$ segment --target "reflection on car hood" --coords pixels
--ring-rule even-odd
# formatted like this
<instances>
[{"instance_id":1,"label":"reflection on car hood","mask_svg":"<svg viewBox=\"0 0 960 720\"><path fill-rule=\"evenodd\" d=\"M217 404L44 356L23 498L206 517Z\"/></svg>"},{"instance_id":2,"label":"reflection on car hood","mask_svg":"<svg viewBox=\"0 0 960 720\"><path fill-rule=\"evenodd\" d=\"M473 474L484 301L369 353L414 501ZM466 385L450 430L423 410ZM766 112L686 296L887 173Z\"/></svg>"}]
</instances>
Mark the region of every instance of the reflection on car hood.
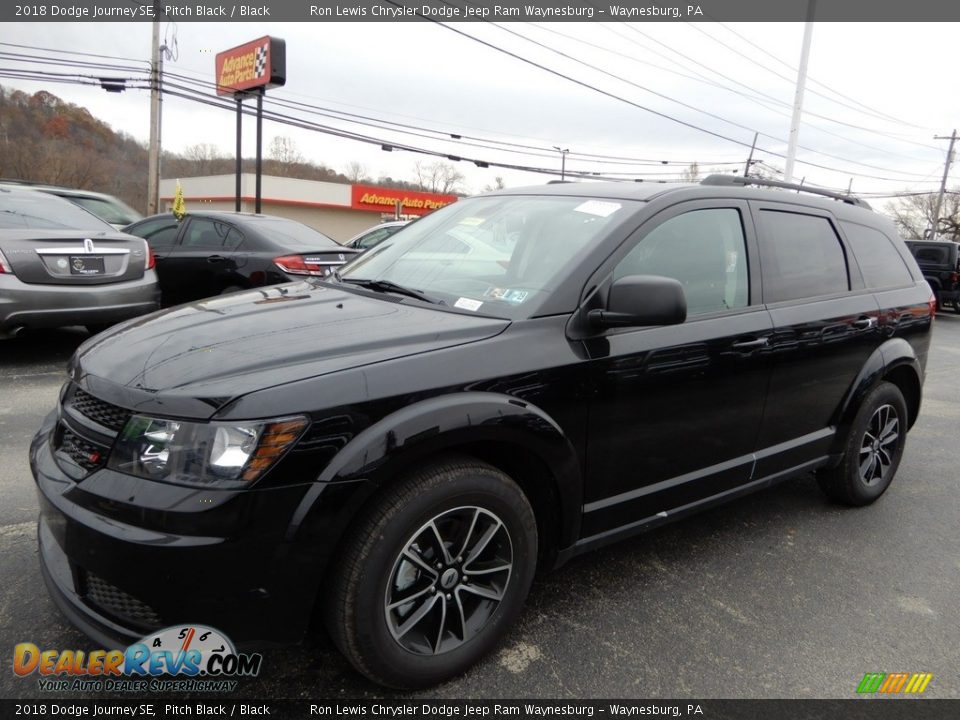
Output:
<instances>
[{"instance_id":1,"label":"reflection on car hood","mask_svg":"<svg viewBox=\"0 0 960 720\"><path fill-rule=\"evenodd\" d=\"M142 393L170 393L174 396L219 399L211 404L217 406L245 393L353 367L471 342L498 334L510 323L505 320L469 316L396 301L396 296L369 297L335 287L300 282L207 299L130 321L82 345L75 356L74 375L92 376Z\"/></svg>"}]
</instances>

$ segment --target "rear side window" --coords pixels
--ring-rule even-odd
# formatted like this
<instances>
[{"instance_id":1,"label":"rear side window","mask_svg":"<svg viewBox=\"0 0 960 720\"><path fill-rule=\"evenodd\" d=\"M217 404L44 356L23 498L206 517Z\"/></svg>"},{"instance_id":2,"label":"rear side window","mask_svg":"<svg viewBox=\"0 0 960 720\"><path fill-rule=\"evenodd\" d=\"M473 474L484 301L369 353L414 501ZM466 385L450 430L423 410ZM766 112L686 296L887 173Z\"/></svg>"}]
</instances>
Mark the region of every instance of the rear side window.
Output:
<instances>
[{"instance_id":1,"label":"rear side window","mask_svg":"<svg viewBox=\"0 0 960 720\"><path fill-rule=\"evenodd\" d=\"M175 243L179 228L177 221L172 217L164 217L160 218L147 220L129 229L128 232L146 239L152 250L162 252L170 250Z\"/></svg>"},{"instance_id":2,"label":"rear side window","mask_svg":"<svg viewBox=\"0 0 960 720\"><path fill-rule=\"evenodd\" d=\"M841 222L843 229L849 241L868 288L876 288L902 286L912 284L913 280L899 253L889 238L878 230L854 223Z\"/></svg>"},{"instance_id":3,"label":"rear side window","mask_svg":"<svg viewBox=\"0 0 960 720\"><path fill-rule=\"evenodd\" d=\"M760 214L761 236L760 250L765 302L772 303L835 294L849 290L849 278L845 254L839 239L830 221L822 217L782 211L762 210Z\"/></svg>"}]
</instances>

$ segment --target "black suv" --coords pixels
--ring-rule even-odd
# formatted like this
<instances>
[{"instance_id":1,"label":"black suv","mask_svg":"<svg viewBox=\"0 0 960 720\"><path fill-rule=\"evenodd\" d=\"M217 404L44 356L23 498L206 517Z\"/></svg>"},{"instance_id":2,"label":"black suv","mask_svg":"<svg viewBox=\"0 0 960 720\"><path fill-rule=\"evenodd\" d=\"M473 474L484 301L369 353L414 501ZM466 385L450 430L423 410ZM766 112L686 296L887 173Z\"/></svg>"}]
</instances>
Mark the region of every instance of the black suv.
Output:
<instances>
[{"instance_id":1,"label":"black suv","mask_svg":"<svg viewBox=\"0 0 960 720\"><path fill-rule=\"evenodd\" d=\"M940 307L951 306L956 313L960 313L960 244L949 241L906 241L906 245L915 258L922 272L936 295Z\"/></svg>"},{"instance_id":2,"label":"black suv","mask_svg":"<svg viewBox=\"0 0 960 720\"><path fill-rule=\"evenodd\" d=\"M699 185L566 184L502 191L457 202L419 221L329 276L211 299L127 322L81 346L69 364L69 383L32 444L31 459L41 504L39 554L49 590L72 622L103 643L127 642L177 623L210 623L243 645L298 641L317 616L355 667L374 680L395 687L421 687L462 672L496 644L519 614L537 568L555 567L573 556L811 470L829 497L855 507L875 502L891 483L917 415L935 307L929 288L891 223L858 201L744 187L733 177L712 176Z\"/></svg>"}]
</instances>

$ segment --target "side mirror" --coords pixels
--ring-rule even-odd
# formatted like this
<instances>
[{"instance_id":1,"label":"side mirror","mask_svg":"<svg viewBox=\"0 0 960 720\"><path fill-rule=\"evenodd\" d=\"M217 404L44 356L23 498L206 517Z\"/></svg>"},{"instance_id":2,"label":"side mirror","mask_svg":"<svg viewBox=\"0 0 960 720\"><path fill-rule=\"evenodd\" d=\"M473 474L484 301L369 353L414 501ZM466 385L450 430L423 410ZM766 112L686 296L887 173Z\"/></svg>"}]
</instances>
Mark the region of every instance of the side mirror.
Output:
<instances>
[{"instance_id":1,"label":"side mirror","mask_svg":"<svg viewBox=\"0 0 960 720\"><path fill-rule=\"evenodd\" d=\"M594 309L589 312L588 317L592 325L602 328L613 327L659 326L679 324L685 322L687 309L684 293L681 283L675 279L660 276L634 275L620 278L614 282L610 290L606 309Z\"/></svg>"}]
</instances>

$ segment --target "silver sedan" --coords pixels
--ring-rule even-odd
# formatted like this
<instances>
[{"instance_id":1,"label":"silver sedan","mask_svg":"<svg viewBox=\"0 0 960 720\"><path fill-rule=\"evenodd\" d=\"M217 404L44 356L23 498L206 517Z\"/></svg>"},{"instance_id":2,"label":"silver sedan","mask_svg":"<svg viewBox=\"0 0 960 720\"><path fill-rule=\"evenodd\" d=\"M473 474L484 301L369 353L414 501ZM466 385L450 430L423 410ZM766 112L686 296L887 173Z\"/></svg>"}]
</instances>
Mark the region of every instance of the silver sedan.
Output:
<instances>
[{"instance_id":1,"label":"silver sedan","mask_svg":"<svg viewBox=\"0 0 960 720\"><path fill-rule=\"evenodd\" d=\"M119 232L95 216L65 200L35 190L0 188L0 338L15 336L26 329L84 325L92 332L121 321L151 312L159 308L159 294L152 255L144 240Z\"/></svg>"}]
</instances>

